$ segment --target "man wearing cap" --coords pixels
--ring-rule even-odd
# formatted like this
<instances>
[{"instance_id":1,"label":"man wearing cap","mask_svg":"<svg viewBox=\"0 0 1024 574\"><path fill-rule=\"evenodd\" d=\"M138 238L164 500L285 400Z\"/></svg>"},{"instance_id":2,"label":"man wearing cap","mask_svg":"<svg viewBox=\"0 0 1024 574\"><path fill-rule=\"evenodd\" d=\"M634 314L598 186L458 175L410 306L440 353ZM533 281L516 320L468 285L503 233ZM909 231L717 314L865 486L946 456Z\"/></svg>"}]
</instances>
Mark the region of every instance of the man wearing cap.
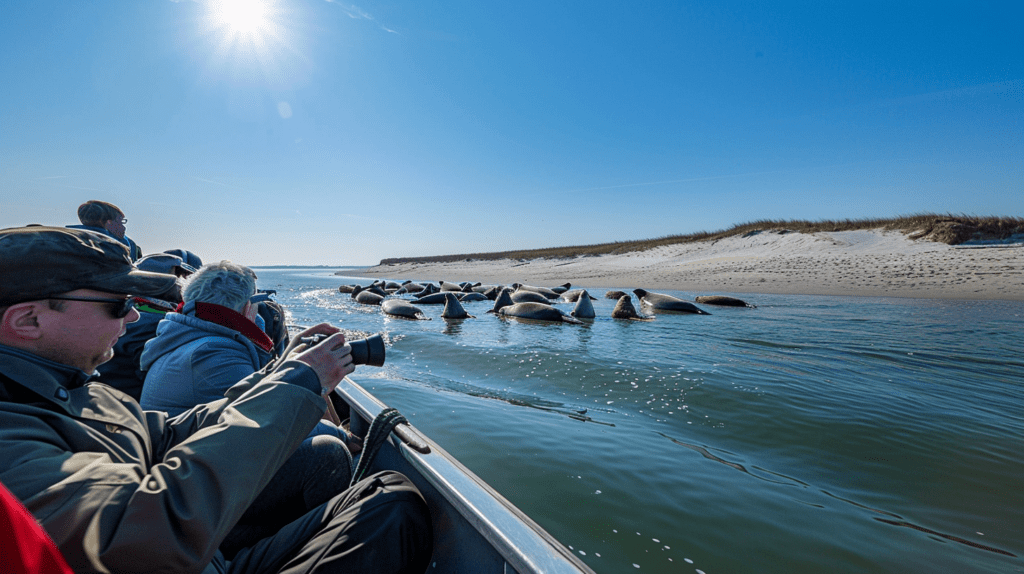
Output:
<instances>
[{"instance_id":1,"label":"man wearing cap","mask_svg":"<svg viewBox=\"0 0 1024 574\"><path fill-rule=\"evenodd\" d=\"M74 229L84 229L104 234L113 238L127 247L132 261L136 261L142 257L142 251L134 241L125 235L127 220L122 210L113 204L97 200L89 200L78 207L78 215L81 225L67 226Z\"/></svg>"},{"instance_id":2,"label":"man wearing cap","mask_svg":"<svg viewBox=\"0 0 1024 574\"><path fill-rule=\"evenodd\" d=\"M367 478L270 536L242 549L229 563L217 548L242 514L326 410L324 398L353 367L348 346L338 329L322 323L301 335L327 334L330 338L310 349L293 353L239 382L221 400L201 405L172 419L163 413L143 411L132 398L108 386L89 381L98 366L110 358L114 344L128 323L138 318L131 296L164 293L175 277L137 270L123 244L91 232L64 228L32 227L0 230L0 453L0 481L35 515L75 572L239 572L278 573L362 571L385 572L423 572L429 559L432 539L428 512L420 494L402 474L384 472Z\"/></svg>"}]
</instances>

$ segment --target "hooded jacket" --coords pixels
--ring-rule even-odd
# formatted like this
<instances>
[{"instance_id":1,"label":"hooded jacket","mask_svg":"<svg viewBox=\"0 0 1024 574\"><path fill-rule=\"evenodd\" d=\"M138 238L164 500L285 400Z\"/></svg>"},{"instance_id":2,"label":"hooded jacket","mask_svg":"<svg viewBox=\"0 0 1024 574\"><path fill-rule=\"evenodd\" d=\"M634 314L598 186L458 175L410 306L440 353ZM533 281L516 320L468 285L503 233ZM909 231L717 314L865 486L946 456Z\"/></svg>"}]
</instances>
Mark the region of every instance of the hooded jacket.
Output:
<instances>
[{"instance_id":1,"label":"hooded jacket","mask_svg":"<svg viewBox=\"0 0 1024 574\"><path fill-rule=\"evenodd\" d=\"M0 344L0 480L40 522L76 573L103 573L162 572L211 574L224 571L225 562L217 547L258 494L322 416L326 406L316 374L303 363L287 361L268 372L255 373L232 387L221 400L199 406L173 419L162 412L146 412L127 395L104 384L90 382L85 372Z\"/></svg>"},{"instance_id":2,"label":"hooded jacket","mask_svg":"<svg viewBox=\"0 0 1024 574\"><path fill-rule=\"evenodd\" d=\"M140 358L141 369L146 372L140 403L146 410L162 410L173 416L199 404L219 399L234 384L266 365L272 358L273 343L256 325L237 312L222 306L202 303L190 302L184 305L180 313L167 313L157 326L156 336L147 342ZM201 315L215 320L200 319Z\"/></svg>"}]
</instances>

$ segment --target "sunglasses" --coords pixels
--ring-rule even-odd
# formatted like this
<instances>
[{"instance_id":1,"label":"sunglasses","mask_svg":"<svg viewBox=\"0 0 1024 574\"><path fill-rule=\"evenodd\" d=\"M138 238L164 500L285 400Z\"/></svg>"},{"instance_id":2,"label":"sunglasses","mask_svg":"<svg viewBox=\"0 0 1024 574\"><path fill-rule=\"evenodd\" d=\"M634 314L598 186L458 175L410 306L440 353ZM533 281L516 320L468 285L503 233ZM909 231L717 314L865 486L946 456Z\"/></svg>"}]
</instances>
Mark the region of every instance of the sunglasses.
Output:
<instances>
[{"instance_id":1,"label":"sunglasses","mask_svg":"<svg viewBox=\"0 0 1024 574\"><path fill-rule=\"evenodd\" d=\"M118 319L126 317L136 306L136 297L128 297L123 299L103 298L71 297L69 296L51 296L47 298L49 299L105 303L110 305L109 310L113 317Z\"/></svg>"}]
</instances>

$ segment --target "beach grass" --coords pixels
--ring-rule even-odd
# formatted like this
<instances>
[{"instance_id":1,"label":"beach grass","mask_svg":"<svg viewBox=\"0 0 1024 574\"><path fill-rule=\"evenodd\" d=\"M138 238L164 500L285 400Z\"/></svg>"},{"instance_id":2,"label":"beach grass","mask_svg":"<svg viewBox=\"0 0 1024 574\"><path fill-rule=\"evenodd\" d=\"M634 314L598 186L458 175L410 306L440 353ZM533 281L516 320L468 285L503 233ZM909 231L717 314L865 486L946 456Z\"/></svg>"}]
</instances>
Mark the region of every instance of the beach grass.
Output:
<instances>
[{"instance_id":1,"label":"beach grass","mask_svg":"<svg viewBox=\"0 0 1024 574\"><path fill-rule=\"evenodd\" d=\"M380 265L415 263L442 263L478 260L558 258L639 252L667 245L716 240L734 236L749 235L765 231L811 233L878 229L904 232L910 239L935 241L955 246L969 240L1001 240L1024 232L1024 217L1014 217L920 214L888 218L875 218L807 221L803 220L759 220L741 224L719 231L705 231L647 239L598 244L497 252L390 258L381 260Z\"/></svg>"}]
</instances>

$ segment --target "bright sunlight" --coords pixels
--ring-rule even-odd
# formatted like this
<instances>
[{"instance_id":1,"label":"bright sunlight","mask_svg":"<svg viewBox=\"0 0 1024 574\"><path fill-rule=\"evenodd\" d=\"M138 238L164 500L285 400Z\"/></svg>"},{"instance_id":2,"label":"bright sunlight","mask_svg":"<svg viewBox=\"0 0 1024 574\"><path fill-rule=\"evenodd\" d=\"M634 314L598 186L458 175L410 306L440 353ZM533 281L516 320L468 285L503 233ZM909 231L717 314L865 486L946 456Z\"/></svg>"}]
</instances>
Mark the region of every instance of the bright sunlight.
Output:
<instances>
[{"instance_id":1,"label":"bright sunlight","mask_svg":"<svg viewBox=\"0 0 1024 574\"><path fill-rule=\"evenodd\" d=\"M239 35L257 36L262 34L271 23L269 17L269 10L266 0L215 0L211 5L211 15L216 26L228 28L232 33Z\"/></svg>"}]
</instances>

